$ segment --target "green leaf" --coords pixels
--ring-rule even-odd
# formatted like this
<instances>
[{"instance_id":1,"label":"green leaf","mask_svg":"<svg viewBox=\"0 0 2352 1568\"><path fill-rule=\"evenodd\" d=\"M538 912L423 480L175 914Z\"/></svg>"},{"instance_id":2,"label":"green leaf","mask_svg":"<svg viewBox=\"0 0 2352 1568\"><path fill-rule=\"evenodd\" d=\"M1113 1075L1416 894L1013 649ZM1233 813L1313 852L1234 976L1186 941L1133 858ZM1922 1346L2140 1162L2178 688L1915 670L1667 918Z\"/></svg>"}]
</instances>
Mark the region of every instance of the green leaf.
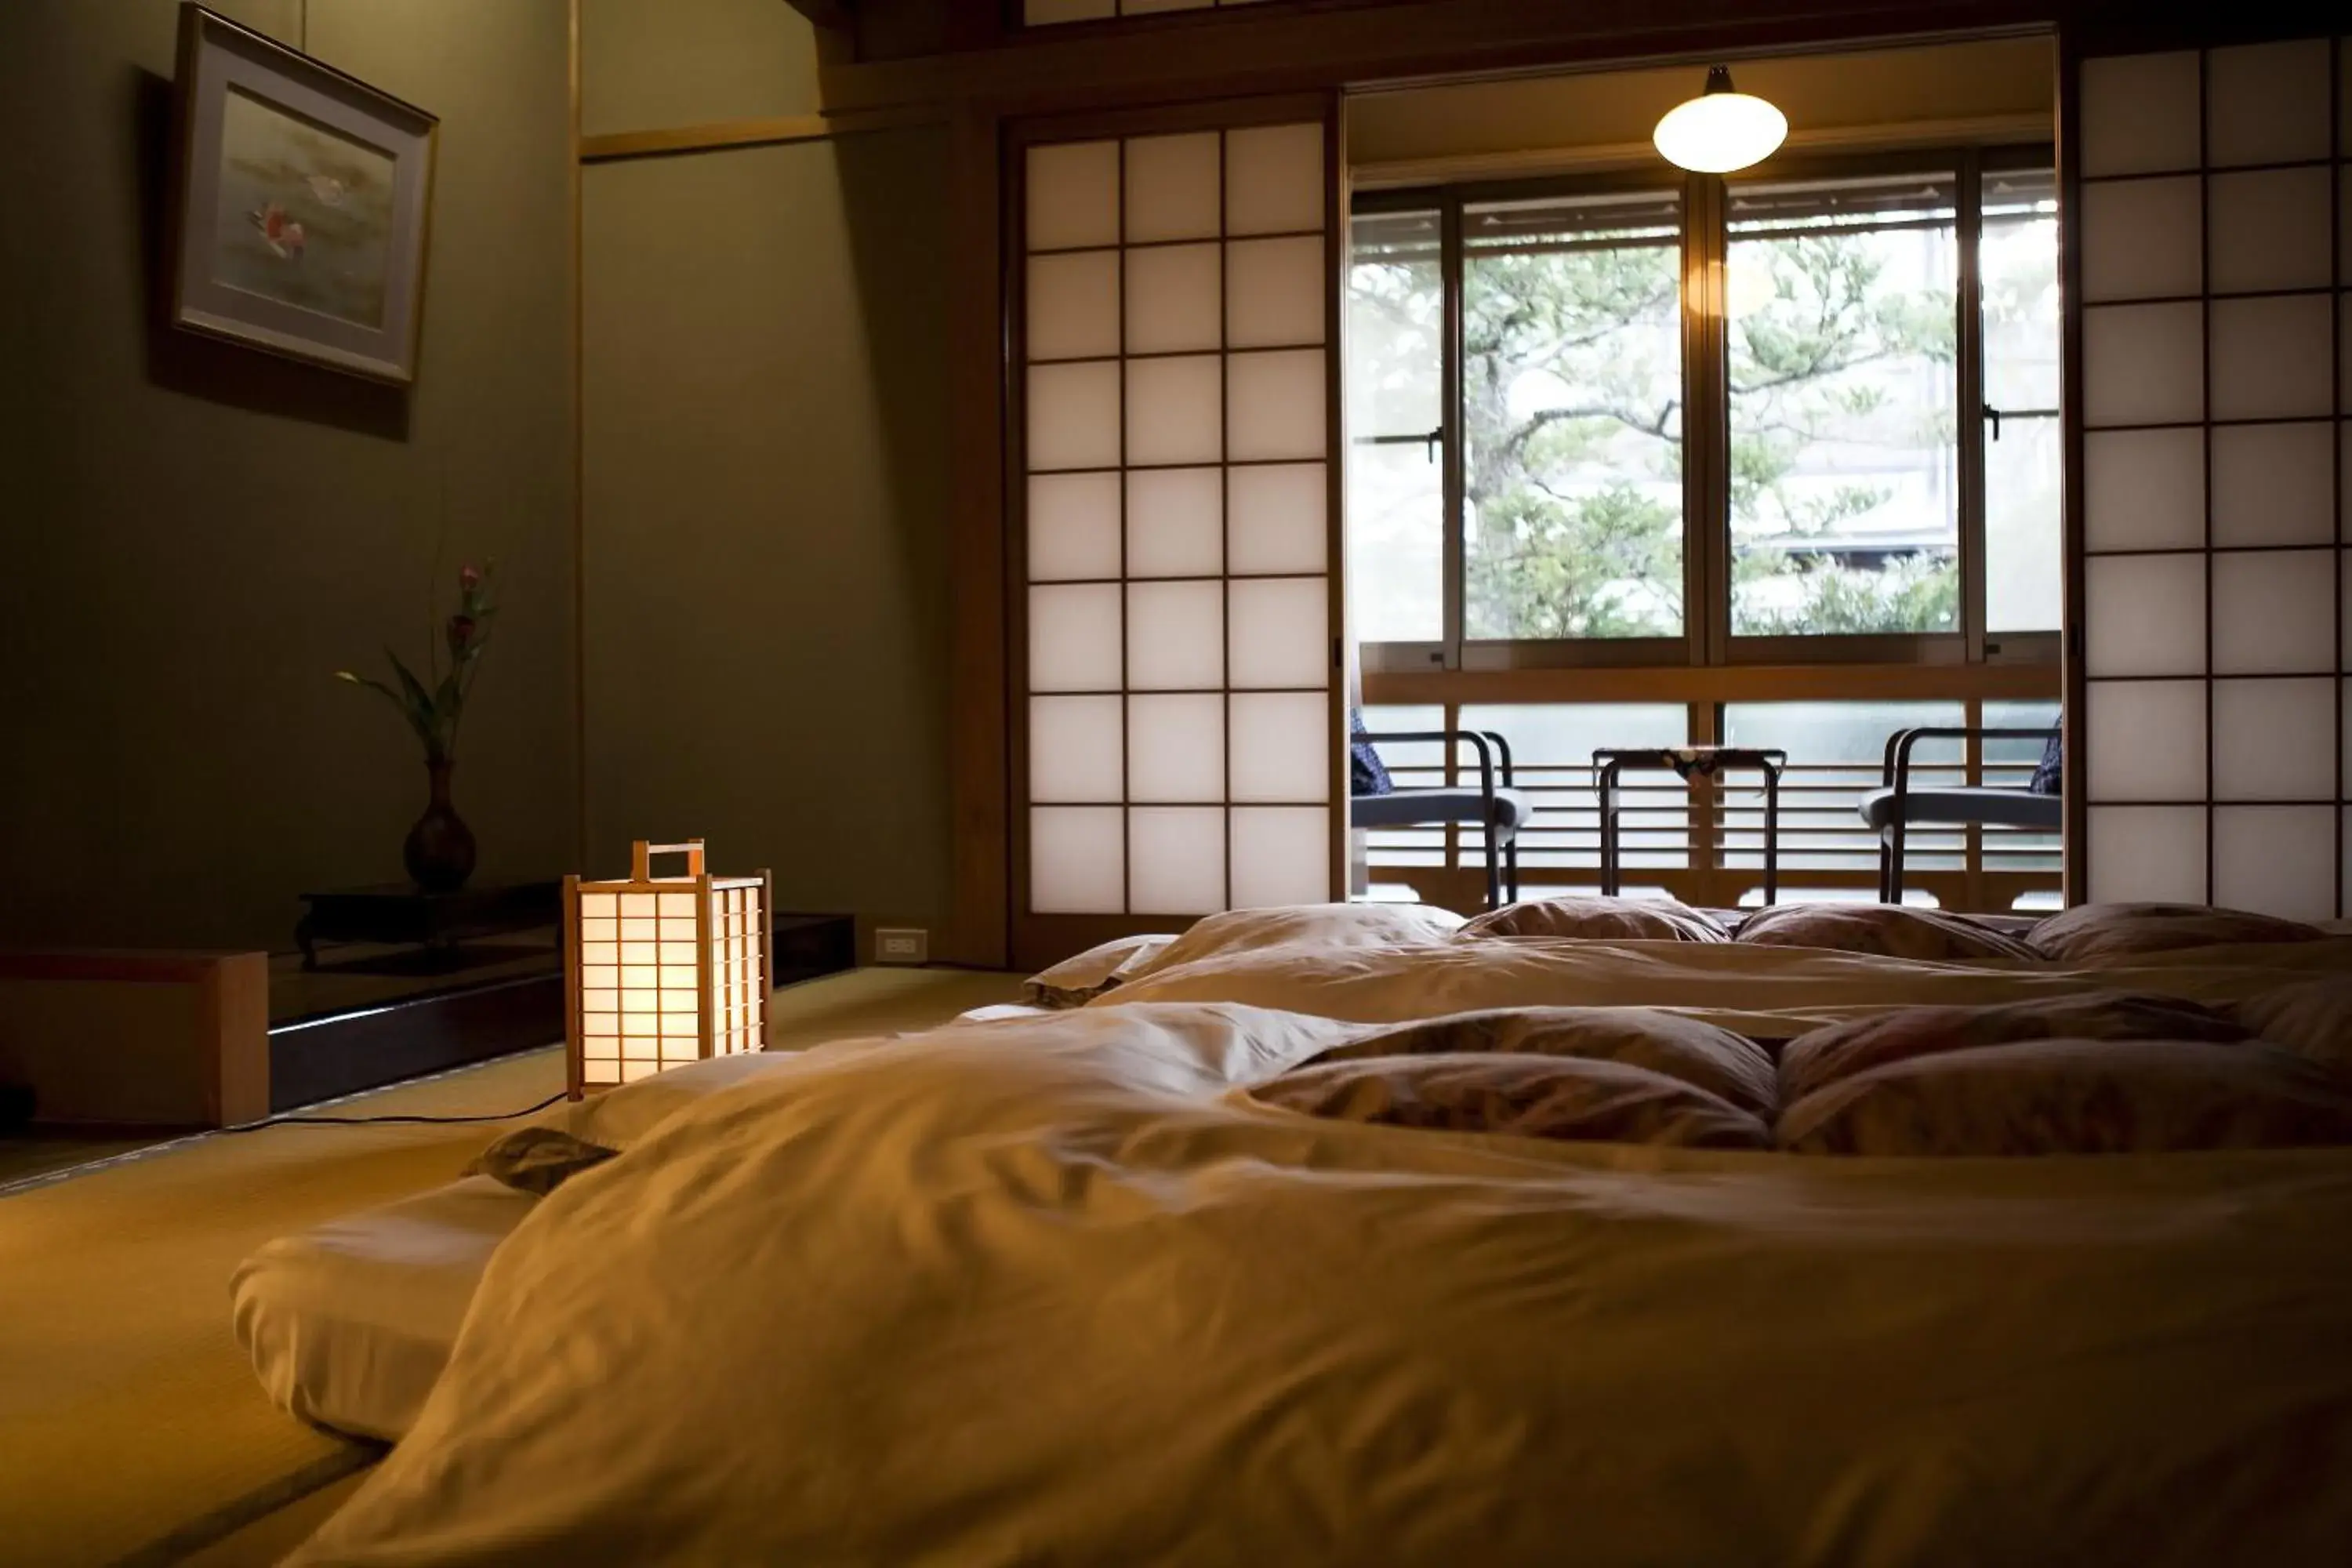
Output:
<instances>
[{"instance_id":1,"label":"green leaf","mask_svg":"<svg viewBox=\"0 0 2352 1568\"><path fill-rule=\"evenodd\" d=\"M358 675L352 670L336 671L336 679L376 692L405 712L406 704L399 694L381 681Z\"/></svg>"},{"instance_id":2,"label":"green leaf","mask_svg":"<svg viewBox=\"0 0 2352 1568\"><path fill-rule=\"evenodd\" d=\"M436 758L446 753L439 716L431 695L405 664L387 647L384 651L400 680L410 723L426 748L428 757Z\"/></svg>"}]
</instances>

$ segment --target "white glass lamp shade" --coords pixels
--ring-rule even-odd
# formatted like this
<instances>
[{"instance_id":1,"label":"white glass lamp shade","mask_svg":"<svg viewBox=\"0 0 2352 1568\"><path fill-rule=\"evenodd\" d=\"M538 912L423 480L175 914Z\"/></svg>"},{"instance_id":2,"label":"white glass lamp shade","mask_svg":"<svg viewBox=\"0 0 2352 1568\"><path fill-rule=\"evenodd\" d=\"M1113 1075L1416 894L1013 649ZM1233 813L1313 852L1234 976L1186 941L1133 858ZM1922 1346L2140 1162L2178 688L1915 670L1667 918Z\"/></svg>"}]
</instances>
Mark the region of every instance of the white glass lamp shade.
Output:
<instances>
[{"instance_id":1,"label":"white glass lamp shade","mask_svg":"<svg viewBox=\"0 0 2352 1568\"><path fill-rule=\"evenodd\" d=\"M1711 68L1703 95L1680 104L1662 118L1654 130L1654 142L1661 154L1675 166L1696 172L1720 174L1746 168L1765 159L1780 147L1789 132L1786 116L1769 101L1734 90L1727 68Z\"/></svg>"}]
</instances>

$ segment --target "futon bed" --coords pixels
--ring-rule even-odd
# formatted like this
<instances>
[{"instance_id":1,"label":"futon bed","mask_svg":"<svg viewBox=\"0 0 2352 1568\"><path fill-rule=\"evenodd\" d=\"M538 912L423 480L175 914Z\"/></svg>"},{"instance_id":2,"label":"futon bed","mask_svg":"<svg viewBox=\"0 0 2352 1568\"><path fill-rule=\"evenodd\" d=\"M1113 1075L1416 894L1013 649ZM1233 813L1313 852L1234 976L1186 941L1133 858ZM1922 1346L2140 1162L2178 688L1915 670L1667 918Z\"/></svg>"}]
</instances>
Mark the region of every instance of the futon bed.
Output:
<instances>
[{"instance_id":1,"label":"futon bed","mask_svg":"<svg viewBox=\"0 0 2352 1568\"><path fill-rule=\"evenodd\" d=\"M612 1561L877 1563L2341 1563L2352 1541L2352 934L2198 910L2076 911L2023 935L1934 915L1777 912L1737 934L1699 912L1551 900L1464 923L1437 910L1328 909L1241 913L1040 975L1035 1008L903 1037L703 1064L568 1109L538 1131L576 1142L580 1170L532 1197L484 1176L264 1250L238 1278L238 1327L275 1396L311 1420L402 1440L295 1562L436 1563Z\"/></svg>"}]
</instances>

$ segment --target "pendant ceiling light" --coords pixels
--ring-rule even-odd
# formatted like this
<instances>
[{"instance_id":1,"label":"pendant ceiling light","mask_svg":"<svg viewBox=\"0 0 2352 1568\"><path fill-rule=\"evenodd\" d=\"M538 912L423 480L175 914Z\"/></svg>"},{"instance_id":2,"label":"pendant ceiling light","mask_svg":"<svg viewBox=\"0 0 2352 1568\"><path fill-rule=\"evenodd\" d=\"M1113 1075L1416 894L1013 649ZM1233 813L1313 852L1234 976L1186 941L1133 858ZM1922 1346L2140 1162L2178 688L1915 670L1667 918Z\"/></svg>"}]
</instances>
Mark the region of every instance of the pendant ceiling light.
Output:
<instances>
[{"instance_id":1,"label":"pendant ceiling light","mask_svg":"<svg viewBox=\"0 0 2352 1568\"><path fill-rule=\"evenodd\" d=\"M1702 95L1678 105L1661 119L1653 136L1657 149L1671 163L1694 172L1719 174L1747 168L1778 150L1788 132L1787 120L1780 110L1765 100L1736 91L1727 67L1711 67Z\"/></svg>"}]
</instances>

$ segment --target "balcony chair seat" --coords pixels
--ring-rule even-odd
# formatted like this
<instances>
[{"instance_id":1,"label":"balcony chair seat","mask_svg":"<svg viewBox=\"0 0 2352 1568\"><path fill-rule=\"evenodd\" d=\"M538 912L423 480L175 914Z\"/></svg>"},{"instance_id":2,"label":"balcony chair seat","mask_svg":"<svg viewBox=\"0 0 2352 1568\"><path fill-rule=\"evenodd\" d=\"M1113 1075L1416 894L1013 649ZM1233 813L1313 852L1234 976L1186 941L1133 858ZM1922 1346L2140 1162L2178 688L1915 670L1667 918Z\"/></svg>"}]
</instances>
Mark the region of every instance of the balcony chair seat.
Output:
<instances>
[{"instance_id":1,"label":"balcony chair seat","mask_svg":"<svg viewBox=\"0 0 2352 1568\"><path fill-rule=\"evenodd\" d=\"M1350 803L1351 820L1357 827L1382 827L1445 823L1479 824L1485 815L1482 793L1475 787L1400 789L1383 795L1353 796ZM1494 793L1499 835L1507 841L1532 818L1536 805L1531 796L1517 789L1502 788Z\"/></svg>"},{"instance_id":2,"label":"balcony chair seat","mask_svg":"<svg viewBox=\"0 0 2352 1568\"><path fill-rule=\"evenodd\" d=\"M2023 789L1987 786L1911 787L1904 798L1904 824L1986 825L2058 831L2063 824L2063 801L2058 795L2038 794ZM1895 820L1896 791L1879 787L1864 794L1858 804L1862 818L1874 830L1886 828Z\"/></svg>"}]
</instances>

